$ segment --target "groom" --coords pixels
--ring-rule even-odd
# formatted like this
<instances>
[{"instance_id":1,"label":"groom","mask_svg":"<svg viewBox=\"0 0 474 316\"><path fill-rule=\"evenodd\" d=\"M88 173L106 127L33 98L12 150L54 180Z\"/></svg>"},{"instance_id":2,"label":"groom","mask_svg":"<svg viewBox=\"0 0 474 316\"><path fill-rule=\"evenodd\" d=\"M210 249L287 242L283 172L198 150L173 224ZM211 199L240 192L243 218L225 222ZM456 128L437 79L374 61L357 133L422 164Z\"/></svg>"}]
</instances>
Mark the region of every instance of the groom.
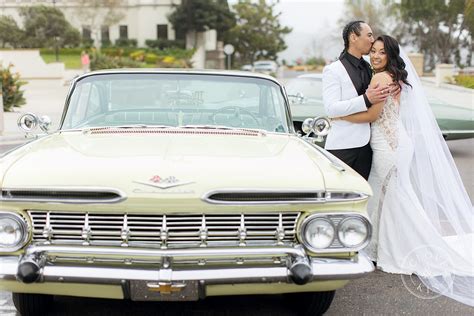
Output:
<instances>
[{"instance_id":1,"label":"groom","mask_svg":"<svg viewBox=\"0 0 474 316\"><path fill-rule=\"evenodd\" d=\"M354 21L347 24L343 30L344 49L338 60L327 66L323 69L323 98L326 114L330 117L340 117L367 110L370 105L385 101L391 91L385 87L369 87L372 75L370 64L361 57L368 54L374 41L373 33L369 25L362 21ZM342 120L333 120L331 130L326 139L325 148L356 171L367 180L369 176L372 159L372 150L369 143L370 139L370 123L353 123Z\"/></svg>"}]
</instances>

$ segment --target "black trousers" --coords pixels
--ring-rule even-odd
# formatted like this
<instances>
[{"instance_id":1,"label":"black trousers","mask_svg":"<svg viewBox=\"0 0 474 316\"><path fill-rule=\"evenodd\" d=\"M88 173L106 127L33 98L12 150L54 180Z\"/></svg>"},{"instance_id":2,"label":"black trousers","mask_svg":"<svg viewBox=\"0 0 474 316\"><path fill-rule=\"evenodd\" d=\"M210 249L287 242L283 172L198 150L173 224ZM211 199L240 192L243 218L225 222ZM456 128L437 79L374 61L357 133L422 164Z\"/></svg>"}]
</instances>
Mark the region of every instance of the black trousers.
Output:
<instances>
[{"instance_id":1,"label":"black trousers","mask_svg":"<svg viewBox=\"0 0 474 316\"><path fill-rule=\"evenodd\" d=\"M372 162L372 150L369 143L362 147L357 148L334 150L329 150L329 152L341 160L352 168L367 180L369 176Z\"/></svg>"}]
</instances>

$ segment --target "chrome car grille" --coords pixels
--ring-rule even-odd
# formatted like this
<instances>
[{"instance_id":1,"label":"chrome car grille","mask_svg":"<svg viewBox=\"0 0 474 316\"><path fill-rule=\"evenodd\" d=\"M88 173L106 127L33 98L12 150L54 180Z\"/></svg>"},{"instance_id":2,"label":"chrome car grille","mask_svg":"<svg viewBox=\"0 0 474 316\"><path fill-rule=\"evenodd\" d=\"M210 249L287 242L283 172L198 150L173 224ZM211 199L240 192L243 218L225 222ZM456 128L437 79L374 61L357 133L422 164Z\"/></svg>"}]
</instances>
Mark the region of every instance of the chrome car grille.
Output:
<instances>
[{"instance_id":1,"label":"chrome car grille","mask_svg":"<svg viewBox=\"0 0 474 316\"><path fill-rule=\"evenodd\" d=\"M300 212L273 213L259 213L191 214L167 214L163 215L130 213L126 214L114 213L69 212L33 210L27 211L32 218L33 230L33 241L55 244L99 245L162 248L197 247L239 246L252 245L285 245L294 243L296 227Z\"/></svg>"}]
</instances>

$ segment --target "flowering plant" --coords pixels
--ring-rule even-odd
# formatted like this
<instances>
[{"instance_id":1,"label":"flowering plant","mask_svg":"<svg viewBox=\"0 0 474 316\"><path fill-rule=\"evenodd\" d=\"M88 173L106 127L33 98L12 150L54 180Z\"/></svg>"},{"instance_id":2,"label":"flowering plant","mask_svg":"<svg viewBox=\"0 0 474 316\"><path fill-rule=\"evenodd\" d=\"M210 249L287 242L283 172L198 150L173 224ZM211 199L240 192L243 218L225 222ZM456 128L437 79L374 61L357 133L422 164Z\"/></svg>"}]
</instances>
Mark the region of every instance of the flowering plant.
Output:
<instances>
[{"instance_id":1,"label":"flowering plant","mask_svg":"<svg viewBox=\"0 0 474 316\"><path fill-rule=\"evenodd\" d=\"M12 73L11 69L13 65L11 64L5 68L0 65L1 87L1 91L3 103L3 108L5 112L13 110L13 107L19 107L27 103L23 95L24 91L19 88L27 83L26 81L21 81L19 73Z\"/></svg>"}]
</instances>

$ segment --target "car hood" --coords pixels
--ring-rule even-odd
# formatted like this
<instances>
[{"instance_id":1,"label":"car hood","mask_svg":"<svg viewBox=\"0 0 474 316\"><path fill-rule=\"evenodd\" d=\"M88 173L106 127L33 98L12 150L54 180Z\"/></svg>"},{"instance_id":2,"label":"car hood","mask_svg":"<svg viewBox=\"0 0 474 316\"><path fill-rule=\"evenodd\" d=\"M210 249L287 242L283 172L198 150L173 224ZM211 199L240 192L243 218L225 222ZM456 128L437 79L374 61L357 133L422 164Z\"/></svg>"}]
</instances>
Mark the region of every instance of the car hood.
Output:
<instances>
[{"instance_id":1,"label":"car hood","mask_svg":"<svg viewBox=\"0 0 474 316\"><path fill-rule=\"evenodd\" d=\"M356 187L361 192L371 193L366 181L350 170L344 173L338 171L323 154L296 136L283 134L257 133L253 136L228 134L202 135L198 131L184 135L128 133L120 134L93 134L81 132L68 132L51 135L31 143L1 159L0 164L3 175L1 188L31 188L52 187L57 188L80 187L104 187L117 189L125 193L127 197L158 197L200 198L208 192L225 189L266 190L346 190ZM181 184L171 188L160 188L153 185L157 180L171 178Z\"/></svg>"}]
</instances>

